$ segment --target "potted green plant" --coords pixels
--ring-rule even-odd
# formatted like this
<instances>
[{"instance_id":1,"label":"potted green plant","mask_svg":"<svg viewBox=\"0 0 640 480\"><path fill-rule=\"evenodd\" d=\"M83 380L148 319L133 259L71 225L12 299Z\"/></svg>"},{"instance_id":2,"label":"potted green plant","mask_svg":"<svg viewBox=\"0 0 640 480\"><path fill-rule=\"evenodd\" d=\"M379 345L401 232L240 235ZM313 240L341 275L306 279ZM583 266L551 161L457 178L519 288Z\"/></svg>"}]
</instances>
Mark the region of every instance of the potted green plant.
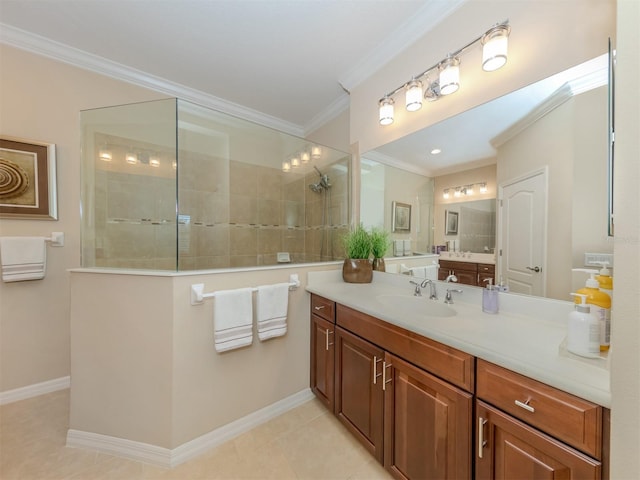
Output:
<instances>
[{"instance_id":1,"label":"potted green plant","mask_svg":"<svg viewBox=\"0 0 640 480\"><path fill-rule=\"evenodd\" d=\"M373 261L372 268L375 270L384 272L386 269L384 260L384 256L388 250L391 244L390 236L389 232L381 228L372 227L370 234L372 247Z\"/></svg>"},{"instance_id":2,"label":"potted green plant","mask_svg":"<svg viewBox=\"0 0 640 480\"><path fill-rule=\"evenodd\" d=\"M343 278L345 282L352 283L371 283L373 275L372 265L369 259L372 249L371 236L362 225L358 225L345 235L343 239L346 257L343 266Z\"/></svg>"}]
</instances>

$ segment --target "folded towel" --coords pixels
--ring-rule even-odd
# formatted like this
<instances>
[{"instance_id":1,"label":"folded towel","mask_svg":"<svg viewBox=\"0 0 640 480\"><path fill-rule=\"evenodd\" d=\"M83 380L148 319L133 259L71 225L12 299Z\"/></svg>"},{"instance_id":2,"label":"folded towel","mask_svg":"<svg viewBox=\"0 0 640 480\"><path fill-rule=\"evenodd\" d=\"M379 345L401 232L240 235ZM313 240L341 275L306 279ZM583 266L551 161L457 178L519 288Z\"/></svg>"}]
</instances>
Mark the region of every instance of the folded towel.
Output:
<instances>
[{"instance_id":1,"label":"folded towel","mask_svg":"<svg viewBox=\"0 0 640 480\"><path fill-rule=\"evenodd\" d=\"M261 341L271 338L285 335L287 328L287 316L289 289L289 283L281 283L272 285L259 286L256 301L258 336Z\"/></svg>"},{"instance_id":2,"label":"folded towel","mask_svg":"<svg viewBox=\"0 0 640 480\"><path fill-rule=\"evenodd\" d=\"M216 351L222 352L253 344L252 288L243 288L241 289L217 291L215 295L214 304L214 342Z\"/></svg>"},{"instance_id":3,"label":"folded towel","mask_svg":"<svg viewBox=\"0 0 640 480\"><path fill-rule=\"evenodd\" d=\"M0 252L2 271L2 280L5 282L13 282L31 280L35 280L44 278L46 271L46 245L44 237L0 237Z\"/></svg>"}]
</instances>

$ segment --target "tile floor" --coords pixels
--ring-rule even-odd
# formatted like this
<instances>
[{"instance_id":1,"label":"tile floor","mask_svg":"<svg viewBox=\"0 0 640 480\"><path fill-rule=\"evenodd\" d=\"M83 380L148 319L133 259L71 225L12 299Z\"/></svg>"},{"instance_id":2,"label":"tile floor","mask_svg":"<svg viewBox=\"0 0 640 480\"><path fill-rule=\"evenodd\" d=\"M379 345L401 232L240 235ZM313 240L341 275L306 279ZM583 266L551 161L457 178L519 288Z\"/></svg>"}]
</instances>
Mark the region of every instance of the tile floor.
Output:
<instances>
[{"instance_id":1,"label":"tile floor","mask_svg":"<svg viewBox=\"0 0 640 480\"><path fill-rule=\"evenodd\" d=\"M65 390L9 404L0 407L0 480L59 480L64 479L85 480L119 479L128 480L178 479L180 480L249 479L315 479L322 480L345 479L388 480L390 476L354 439L318 401L312 400L202 455L172 469L163 468L91 451L66 447L65 442L69 416L69 390Z\"/></svg>"}]
</instances>

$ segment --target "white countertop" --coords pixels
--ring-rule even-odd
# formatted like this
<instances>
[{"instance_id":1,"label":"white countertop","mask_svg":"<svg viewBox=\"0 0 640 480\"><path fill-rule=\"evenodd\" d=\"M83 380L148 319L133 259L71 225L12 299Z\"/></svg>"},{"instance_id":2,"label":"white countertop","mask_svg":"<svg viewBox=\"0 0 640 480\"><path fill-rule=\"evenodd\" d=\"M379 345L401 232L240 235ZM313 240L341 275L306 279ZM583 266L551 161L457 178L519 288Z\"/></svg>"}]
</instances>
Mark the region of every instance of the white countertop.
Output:
<instances>
[{"instance_id":1,"label":"white countertop","mask_svg":"<svg viewBox=\"0 0 640 480\"><path fill-rule=\"evenodd\" d=\"M436 307L441 309L447 288L461 288L462 294L454 294L453 317L432 316L425 313L430 308L429 287L423 289L423 297L414 297L408 276L374 272L373 282L369 284L352 284L343 282L340 270L310 273L306 290L460 350L608 408L611 404L608 354L594 360L578 357L560 348L565 339L567 318L574 305L570 302L530 297L521 295L500 293L500 313L494 315L482 313L481 288L437 282L438 299ZM395 296L396 305L389 305L382 296Z\"/></svg>"}]
</instances>

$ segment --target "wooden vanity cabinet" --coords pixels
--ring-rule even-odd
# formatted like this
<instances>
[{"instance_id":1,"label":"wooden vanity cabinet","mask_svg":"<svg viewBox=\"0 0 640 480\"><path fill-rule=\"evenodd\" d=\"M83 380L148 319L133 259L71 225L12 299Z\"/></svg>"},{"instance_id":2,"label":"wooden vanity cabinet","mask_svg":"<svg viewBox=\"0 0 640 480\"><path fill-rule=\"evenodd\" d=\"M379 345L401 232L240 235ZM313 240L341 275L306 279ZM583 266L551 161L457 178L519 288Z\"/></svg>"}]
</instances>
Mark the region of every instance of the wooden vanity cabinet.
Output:
<instances>
[{"instance_id":1,"label":"wooden vanity cabinet","mask_svg":"<svg viewBox=\"0 0 640 480\"><path fill-rule=\"evenodd\" d=\"M456 275L458 283L475 286L485 286L484 280L490 278L494 279L493 283L495 284L495 266L490 264L485 264L469 262L447 260L439 259L438 280L444 281L450 275Z\"/></svg>"},{"instance_id":2,"label":"wooden vanity cabinet","mask_svg":"<svg viewBox=\"0 0 640 480\"><path fill-rule=\"evenodd\" d=\"M313 294L311 298L310 333L310 388L317 397L330 411L334 412L334 401L335 343L335 303Z\"/></svg>"},{"instance_id":3,"label":"wooden vanity cabinet","mask_svg":"<svg viewBox=\"0 0 640 480\"><path fill-rule=\"evenodd\" d=\"M471 390L473 386L473 357L451 348L344 306L336 305L336 362L335 413L340 420L360 441L396 478L405 479L433 478L444 479L471 478L472 395L449 382L454 382Z\"/></svg>"},{"instance_id":4,"label":"wooden vanity cabinet","mask_svg":"<svg viewBox=\"0 0 640 480\"><path fill-rule=\"evenodd\" d=\"M554 479L558 478L575 479L603 479L603 457L608 448L604 443L603 428L603 408L592 403L485 361L477 360L476 440L476 479Z\"/></svg>"}]
</instances>

